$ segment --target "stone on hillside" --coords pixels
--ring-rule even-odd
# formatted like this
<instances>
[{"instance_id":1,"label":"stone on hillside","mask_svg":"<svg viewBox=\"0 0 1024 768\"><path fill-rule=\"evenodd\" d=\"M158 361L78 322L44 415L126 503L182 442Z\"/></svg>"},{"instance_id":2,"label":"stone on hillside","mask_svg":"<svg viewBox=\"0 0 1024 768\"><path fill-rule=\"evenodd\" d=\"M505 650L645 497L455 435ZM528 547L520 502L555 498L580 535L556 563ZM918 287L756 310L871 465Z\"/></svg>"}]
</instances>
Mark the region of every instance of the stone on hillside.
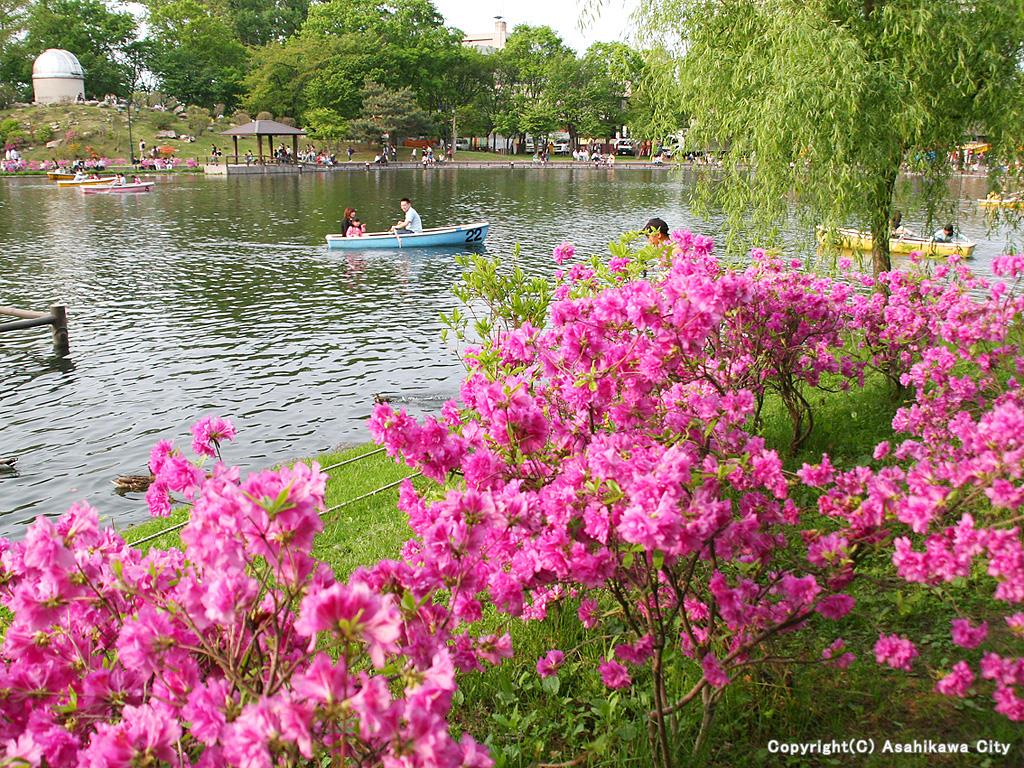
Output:
<instances>
[{"instance_id":1,"label":"stone on hillside","mask_svg":"<svg viewBox=\"0 0 1024 768\"><path fill-rule=\"evenodd\" d=\"M186 107L184 105L178 104L174 109L174 113L176 114L180 114L186 111Z\"/></svg>"},{"instance_id":2,"label":"stone on hillside","mask_svg":"<svg viewBox=\"0 0 1024 768\"><path fill-rule=\"evenodd\" d=\"M177 138L177 133L173 130L160 130L155 134L156 138L168 138L172 139Z\"/></svg>"},{"instance_id":3,"label":"stone on hillside","mask_svg":"<svg viewBox=\"0 0 1024 768\"><path fill-rule=\"evenodd\" d=\"M56 139L46 143L46 149L54 149L58 147L63 143L63 139Z\"/></svg>"}]
</instances>

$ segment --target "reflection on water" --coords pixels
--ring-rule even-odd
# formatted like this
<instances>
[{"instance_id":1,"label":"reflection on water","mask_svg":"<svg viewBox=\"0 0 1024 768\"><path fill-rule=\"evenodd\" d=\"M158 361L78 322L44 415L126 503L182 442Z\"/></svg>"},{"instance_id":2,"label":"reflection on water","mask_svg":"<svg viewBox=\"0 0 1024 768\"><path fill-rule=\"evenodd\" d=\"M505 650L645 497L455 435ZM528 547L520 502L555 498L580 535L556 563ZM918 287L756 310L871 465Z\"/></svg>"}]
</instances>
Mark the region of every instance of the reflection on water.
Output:
<instances>
[{"instance_id":1,"label":"reflection on water","mask_svg":"<svg viewBox=\"0 0 1024 768\"><path fill-rule=\"evenodd\" d=\"M459 273L449 251L327 252L323 235L337 231L343 207L353 205L372 231L399 219L398 198L410 196L427 226L489 219L488 252L508 255L521 242L520 264L532 274L551 272L550 249L568 237L582 253L601 251L622 232L655 216L717 236L720 220L696 221L688 211L688 178L657 172L583 169L570 171L492 170L403 171L209 179L201 176L161 179L151 195L87 196L35 179L0 180L0 303L41 310L58 298L68 306L72 357L54 357L47 328L0 335L0 456L18 455L18 472L0 473L0 533L17 533L35 514L59 514L75 500L86 499L121 524L146 516L140 497L116 497L111 481L117 474L143 472L151 445L165 437L187 448L187 425L206 412L230 415L239 427L240 441L226 450L227 459L251 469L368 438L364 426L375 393L386 392L411 411L431 411L456 390L461 368L455 355L439 341L439 313L455 306L449 289ZM951 192L962 199L961 230L979 242L975 263L983 274L1002 244L985 241L985 224L971 202L987 192L984 179L969 179ZM790 239L809 244L810 233L793 233Z\"/></svg>"}]
</instances>

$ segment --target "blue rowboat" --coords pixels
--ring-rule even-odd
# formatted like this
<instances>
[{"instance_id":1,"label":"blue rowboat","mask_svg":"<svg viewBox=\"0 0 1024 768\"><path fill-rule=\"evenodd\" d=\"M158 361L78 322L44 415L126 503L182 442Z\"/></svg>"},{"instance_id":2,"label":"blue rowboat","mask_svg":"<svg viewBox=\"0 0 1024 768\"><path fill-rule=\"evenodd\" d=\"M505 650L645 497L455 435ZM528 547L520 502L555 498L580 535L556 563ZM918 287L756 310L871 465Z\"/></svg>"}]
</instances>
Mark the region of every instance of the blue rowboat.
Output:
<instances>
[{"instance_id":1,"label":"blue rowboat","mask_svg":"<svg viewBox=\"0 0 1024 768\"><path fill-rule=\"evenodd\" d=\"M329 248L350 250L410 248L441 246L472 246L482 244L487 235L489 222L476 223L429 229L413 234L398 234L391 232L369 233L360 237L344 237L340 235L327 235L326 240Z\"/></svg>"}]
</instances>

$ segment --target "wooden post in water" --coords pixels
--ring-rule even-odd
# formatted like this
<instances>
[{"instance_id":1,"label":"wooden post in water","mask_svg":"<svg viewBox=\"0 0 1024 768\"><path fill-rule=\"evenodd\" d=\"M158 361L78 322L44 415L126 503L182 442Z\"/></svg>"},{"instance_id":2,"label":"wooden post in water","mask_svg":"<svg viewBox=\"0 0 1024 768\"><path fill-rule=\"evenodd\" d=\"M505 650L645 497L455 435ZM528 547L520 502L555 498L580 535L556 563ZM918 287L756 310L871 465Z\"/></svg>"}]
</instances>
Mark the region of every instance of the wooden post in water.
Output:
<instances>
[{"instance_id":1,"label":"wooden post in water","mask_svg":"<svg viewBox=\"0 0 1024 768\"><path fill-rule=\"evenodd\" d=\"M69 355L69 341L67 325L67 317L65 305L53 304L50 308L50 313L53 320L52 326L53 342L55 349L59 355L64 356Z\"/></svg>"}]
</instances>

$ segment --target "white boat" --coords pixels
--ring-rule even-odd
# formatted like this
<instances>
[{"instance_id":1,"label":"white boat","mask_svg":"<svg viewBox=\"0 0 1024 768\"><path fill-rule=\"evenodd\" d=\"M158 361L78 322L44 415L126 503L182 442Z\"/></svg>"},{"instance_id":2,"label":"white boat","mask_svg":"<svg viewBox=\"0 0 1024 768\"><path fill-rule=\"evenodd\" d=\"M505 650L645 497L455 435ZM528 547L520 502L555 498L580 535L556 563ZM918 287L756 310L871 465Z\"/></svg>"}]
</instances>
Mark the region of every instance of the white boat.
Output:
<instances>
[{"instance_id":1,"label":"white boat","mask_svg":"<svg viewBox=\"0 0 1024 768\"><path fill-rule=\"evenodd\" d=\"M474 223L429 229L425 229L420 232L409 234L398 234L391 232L370 233L357 237L345 237L341 235L327 235L326 240L329 248L352 250L447 246L473 246L482 244L487 235L489 222Z\"/></svg>"}]
</instances>

